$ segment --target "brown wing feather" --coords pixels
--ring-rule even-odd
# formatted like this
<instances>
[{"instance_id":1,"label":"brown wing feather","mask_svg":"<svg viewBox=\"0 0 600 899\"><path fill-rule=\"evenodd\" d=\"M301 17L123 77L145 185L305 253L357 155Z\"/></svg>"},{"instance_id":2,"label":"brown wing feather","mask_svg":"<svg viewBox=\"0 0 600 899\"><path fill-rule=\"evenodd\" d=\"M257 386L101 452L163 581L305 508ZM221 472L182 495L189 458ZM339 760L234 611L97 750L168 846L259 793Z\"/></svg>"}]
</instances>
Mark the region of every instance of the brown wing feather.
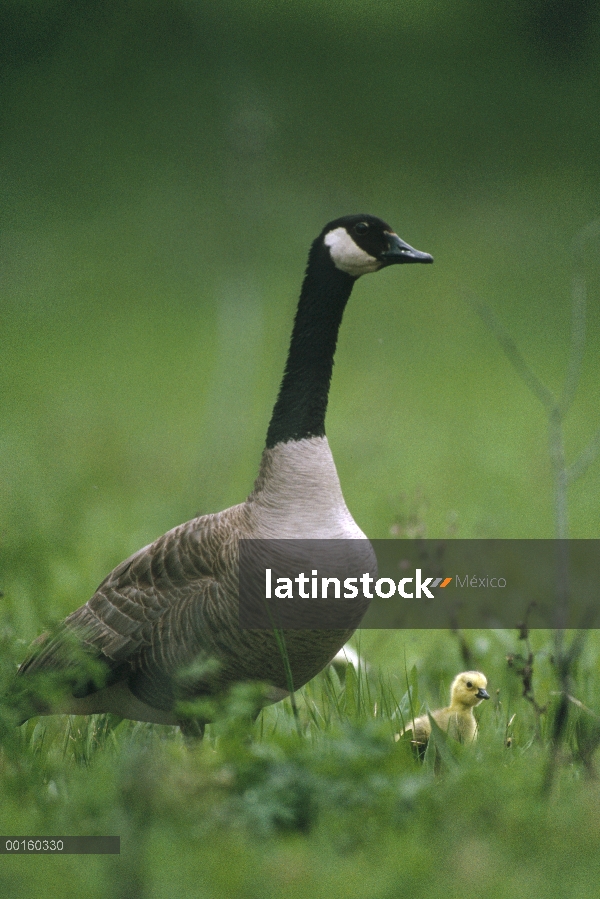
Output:
<instances>
[{"instance_id":1,"label":"brown wing feather","mask_svg":"<svg viewBox=\"0 0 600 899\"><path fill-rule=\"evenodd\" d=\"M239 538L249 533L248 508L244 503L214 515L204 516L176 527L114 568L89 601L66 619L58 631L36 646L20 668L20 675L37 671L67 671L73 697L81 698L100 690L97 678L88 677L81 659L81 649L95 662L102 662L107 669L104 687L124 680L132 694L150 708L171 711L178 699L211 694L239 680L261 680L284 692L289 686L285 666L277 640L272 631L242 629L239 624L237 569ZM331 660L353 630L305 630L285 630L284 637L295 690L313 677ZM80 648L79 655L74 661L69 645L75 640Z\"/></svg>"},{"instance_id":2,"label":"brown wing feather","mask_svg":"<svg viewBox=\"0 0 600 899\"><path fill-rule=\"evenodd\" d=\"M210 636L203 627L203 609L207 603L219 612L221 624L235 595L235 584L229 582L227 574L235 555L243 516L242 507L237 506L215 515L204 516L176 527L120 564L105 578L89 601L67 617L58 630L39 641L19 669L19 674L76 668L69 648L74 638L93 659L103 662L108 670L107 683L128 678L132 692L159 709L173 706L173 678L178 670L214 649ZM91 681L75 687L74 695L81 696L97 688Z\"/></svg>"}]
</instances>

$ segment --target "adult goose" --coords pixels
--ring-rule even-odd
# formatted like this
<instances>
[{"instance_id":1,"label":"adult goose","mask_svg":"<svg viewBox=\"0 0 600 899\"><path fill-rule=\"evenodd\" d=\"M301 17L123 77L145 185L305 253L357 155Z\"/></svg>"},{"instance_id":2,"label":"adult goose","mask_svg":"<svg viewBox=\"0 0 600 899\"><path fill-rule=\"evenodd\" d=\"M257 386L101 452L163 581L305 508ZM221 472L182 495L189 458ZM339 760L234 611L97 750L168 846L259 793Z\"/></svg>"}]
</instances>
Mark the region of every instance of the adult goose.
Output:
<instances>
[{"instance_id":1,"label":"adult goose","mask_svg":"<svg viewBox=\"0 0 600 899\"><path fill-rule=\"evenodd\" d=\"M277 701L293 690L305 684L328 664L351 634L351 630L286 630L286 665L273 631L241 628L238 614L237 567L240 538L304 538L365 538L346 507L324 426L337 335L347 301L358 277L396 263L432 263L432 257L405 244L384 221L369 215L351 215L328 223L312 245L295 318L285 370L270 422L257 480L247 501L219 513L202 516L174 528L114 568L89 601L70 615L54 633L40 636L18 673L29 678L39 672L56 672L62 680L63 692L59 699L32 698L22 710L21 721L37 714L84 714L108 712L130 719L202 729L205 722L184 720L179 700L206 696L239 681L260 680L269 685L267 701Z\"/></svg>"}]
</instances>

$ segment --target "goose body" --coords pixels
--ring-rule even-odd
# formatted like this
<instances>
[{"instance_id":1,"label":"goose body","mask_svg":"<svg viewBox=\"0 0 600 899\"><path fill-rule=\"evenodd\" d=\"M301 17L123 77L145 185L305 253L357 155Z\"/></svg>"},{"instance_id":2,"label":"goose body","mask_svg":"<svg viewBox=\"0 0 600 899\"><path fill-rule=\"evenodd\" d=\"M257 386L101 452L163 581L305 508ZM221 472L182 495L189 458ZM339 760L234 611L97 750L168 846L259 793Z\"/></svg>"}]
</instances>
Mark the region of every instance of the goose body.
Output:
<instances>
[{"instance_id":1,"label":"goose body","mask_svg":"<svg viewBox=\"0 0 600 899\"><path fill-rule=\"evenodd\" d=\"M490 696L487 692L487 679L481 672L467 671L456 676L451 686L450 706L430 712L431 716L442 730L448 733L451 738L463 743L472 743L477 738L477 723L472 710ZM431 734L431 723L427 714L412 720L402 733L412 732L414 744L419 751L423 753Z\"/></svg>"},{"instance_id":2,"label":"goose body","mask_svg":"<svg viewBox=\"0 0 600 899\"><path fill-rule=\"evenodd\" d=\"M358 563L363 571L374 570L373 550L347 509L324 427L335 345L344 309L357 277L395 263L433 261L431 257L408 246L381 220L368 215L344 217L328 224L312 245L295 319L288 357L254 489L245 502L216 514L201 516L176 527L117 566L100 585L90 600L67 618L54 634L40 637L18 671L21 677L43 671L64 673L69 688L59 700L33 702L21 715L23 721L35 714L112 712L122 717L164 724L183 724L177 709L178 701L214 694L239 681L261 680L268 685L265 701L277 701L288 694L289 679L273 632L239 627L237 570L240 539L361 539ZM286 630L285 639L294 689L303 685L328 664L351 634L352 629L324 630ZM100 662L105 674L100 680L90 675L88 661ZM77 647L84 664L74 662L73 644Z\"/></svg>"}]
</instances>

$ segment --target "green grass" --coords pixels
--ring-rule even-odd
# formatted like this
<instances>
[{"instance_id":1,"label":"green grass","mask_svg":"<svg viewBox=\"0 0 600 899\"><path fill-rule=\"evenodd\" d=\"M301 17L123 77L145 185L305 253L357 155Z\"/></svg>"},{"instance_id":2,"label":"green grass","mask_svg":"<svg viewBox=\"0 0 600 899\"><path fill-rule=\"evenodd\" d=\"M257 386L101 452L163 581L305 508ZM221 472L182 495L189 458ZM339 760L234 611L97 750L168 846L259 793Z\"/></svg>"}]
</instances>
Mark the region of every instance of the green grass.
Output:
<instances>
[{"instance_id":1,"label":"green grass","mask_svg":"<svg viewBox=\"0 0 600 899\"><path fill-rule=\"evenodd\" d=\"M57 896L144 895L159 897L186 894L209 897L361 895L364 890L377 899L408 889L414 895L487 896L593 896L599 869L600 827L598 782L593 775L593 750L600 736L596 714L574 705L555 755L551 753L553 717L557 702L550 633L533 634L535 699L547 709L539 718L524 698L516 664L509 668L505 656L525 649L512 632L466 632L471 664L487 672L492 700L479 708L480 738L470 748L446 739L428 751L424 764L416 761L407 742L392 739L406 717L446 701L450 677L463 666L458 642L438 632L394 634L385 651L391 658L392 642L398 655L395 665L357 675L350 669L342 680L329 669L299 693L300 734L288 701L266 709L250 730L244 722L254 699L250 688L236 689L202 743L189 749L176 729L124 721L109 717L33 719L20 729L2 730L0 829L3 834L120 834L120 857L2 858L0 882L5 897L38 895L50 883ZM586 706L599 694L600 640L591 633L578 662L572 690Z\"/></svg>"},{"instance_id":2,"label":"green grass","mask_svg":"<svg viewBox=\"0 0 600 899\"><path fill-rule=\"evenodd\" d=\"M340 332L327 427L348 507L369 538L386 538L401 530L430 536L541 538L555 535L545 416L468 303L473 297L491 305L543 382L558 392L567 366L573 236L599 213L598 21L580 10L561 21L559 4L453 2L247 2L6 0L0 8L2 38L0 424L0 680L8 685L32 638L86 601L112 566L180 521L239 502L252 488L283 363L308 245L327 220L361 209L385 217L410 244L435 255L435 266L384 272L357 285ZM515 632L467 632L467 648L450 632L363 632L359 647L373 668L368 679L322 674L299 696L300 736L288 702L265 710L250 731L242 722L251 696L235 695L199 747L187 749L177 730L100 718L35 720L16 730L1 710L0 833L121 834L121 857L0 858L0 895L8 899L41 896L260 899L436 897L596 897L600 854L599 788L594 776L600 689L600 636L591 631L571 673L569 719L553 748L559 687L552 634L532 633L534 695L542 714L524 696L519 656L529 653ZM438 747L447 762L418 764L394 735L403 714L445 704L452 677L468 665L488 676L492 701L481 706L478 745ZM564 429L568 461L574 460L599 425L597 390L600 279L596 241L588 251L588 337L580 392ZM572 537L598 538L599 463L568 490Z\"/></svg>"}]
</instances>

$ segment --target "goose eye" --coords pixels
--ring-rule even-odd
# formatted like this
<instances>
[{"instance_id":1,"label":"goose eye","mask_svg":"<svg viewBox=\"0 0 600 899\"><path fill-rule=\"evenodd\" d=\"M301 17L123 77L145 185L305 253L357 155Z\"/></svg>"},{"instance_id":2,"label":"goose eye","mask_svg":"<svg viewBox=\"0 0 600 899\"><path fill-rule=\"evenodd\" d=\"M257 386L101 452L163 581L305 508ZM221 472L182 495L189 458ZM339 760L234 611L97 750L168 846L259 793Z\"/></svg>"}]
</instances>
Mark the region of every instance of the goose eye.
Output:
<instances>
[{"instance_id":1,"label":"goose eye","mask_svg":"<svg viewBox=\"0 0 600 899\"><path fill-rule=\"evenodd\" d=\"M368 231L369 227L368 223L364 222L360 222L355 225L355 232L359 234L364 234Z\"/></svg>"},{"instance_id":2,"label":"goose eye","mask_svg":"<svg viewBox=\"0 0 600 899\"><path fill-rule=\"evenodd\" d=\"M467 681L466 687L469 688L469 689L473 687L473 685L471 681Z\"/></svg>"}]
</instances>

